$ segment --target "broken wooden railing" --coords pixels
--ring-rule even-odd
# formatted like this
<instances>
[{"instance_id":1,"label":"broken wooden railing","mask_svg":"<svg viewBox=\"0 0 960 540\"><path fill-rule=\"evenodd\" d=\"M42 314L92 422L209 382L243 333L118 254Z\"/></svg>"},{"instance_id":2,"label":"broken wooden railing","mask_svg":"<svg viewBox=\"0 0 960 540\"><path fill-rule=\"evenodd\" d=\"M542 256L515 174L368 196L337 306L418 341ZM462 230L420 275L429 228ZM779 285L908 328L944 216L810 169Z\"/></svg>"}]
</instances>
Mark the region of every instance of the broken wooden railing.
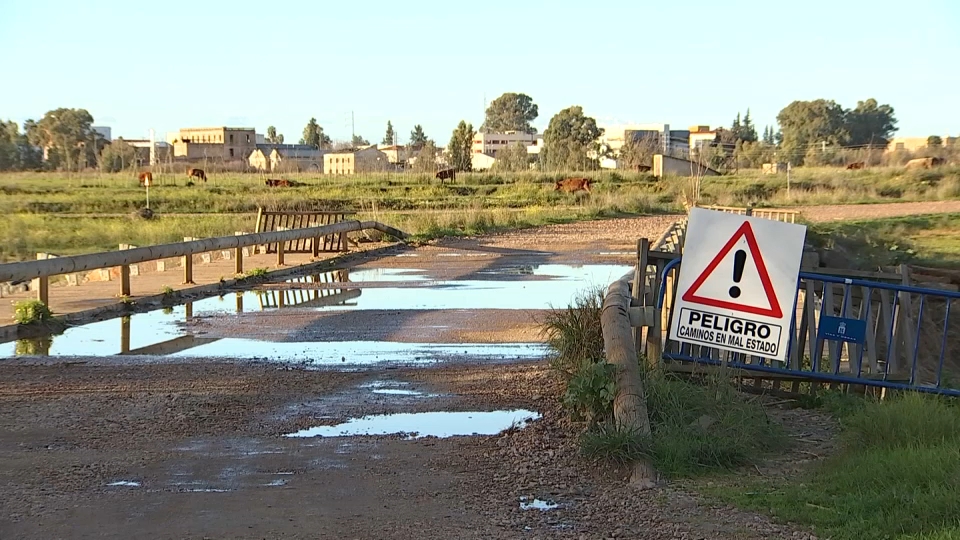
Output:
<instances>
[{"instance_id":1,"label":"broken wooden railing","mask_svg":"<svg viewBox=\"0 0 960 540\"><path fill-rule=\"evenodd\" d=\"M277 253L278 264L283 265L284 251L283 247L286 242L302 239L313 239L355 231L374 229L391 236L402 239L407 236L404 232L375 221L360 221L350 220L324 226L201 239L176 243L140 247L110 252L103 252L39 260L0 264L0 282L20 283L29 280L38 280L37 298L48 305L49 277L89 270L120 267L120 295L130 296L130 265L149 261L180 257L191 257L196 254L222 250L235 249L235 273L243 274L243 248L256 245L275 244L279 246ZM184 265L184 283L192 283L192 264Z\"/></svg>"}]
</instances>

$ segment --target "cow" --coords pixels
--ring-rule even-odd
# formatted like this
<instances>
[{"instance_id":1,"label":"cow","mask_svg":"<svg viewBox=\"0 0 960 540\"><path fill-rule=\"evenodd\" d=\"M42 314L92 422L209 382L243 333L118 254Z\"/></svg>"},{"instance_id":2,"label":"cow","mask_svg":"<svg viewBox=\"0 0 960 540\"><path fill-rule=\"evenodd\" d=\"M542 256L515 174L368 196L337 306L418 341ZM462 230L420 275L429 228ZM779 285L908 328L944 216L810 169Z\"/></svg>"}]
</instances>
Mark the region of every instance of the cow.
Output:
<instances>
[{"instance_id":1,"label":"cow","mask_svg":"<svg viewBox=\"0 0 960 540\"><path fill-rule=\"evenodd\" d=\"M865 162L862 161L849 164L846 167L847 170L855 170L864 169L865 167Z\"/></svg>"},{"instance_id":2,"label":"cow","mask_svg":"<svg viewBox=\"0 0 960 540\"><path fill-rule=\"evenodd\" d=\"M914 169L931 169L943 164L944 162L943 158L933 157L927 157L925 158L918 158L909 160L905 166L907 170Z\"/></svg>"},{"instance_id":3,"label":"cow","mask_svg":"<svg viewBox=\"0 0 960 540\"><path fill-rule=\"evenodd\" d=\"M571 192L570 193L583 190L589 193L592 180L588 178L569 178L556 181L555 187L555 191Z\"/></svg>"},{"instance_id":4,"label":"cow","mask_svg":"<svg viewBox=\"0 0 960 540\"><path fill-rule=\"evenodd\" d=\"M441 184L445 179L450 179L454 182L456 180L455 169L445 169L440 171L436 173L435 178L441 180Z\"/></svg>"},{"instance_id":5,"label":"cow","mask_svg":"<svg viewBox=\"0 0 960 540\"><path fill-rule=\"evenodd\" d=\"M284 179L265 179L265 185L271 187L290 187L296 185L295 182Z\"/></svg>"},{"instance_id":6,"label":"cow","mask_svg":"<svg viewBox=\"0 0 960 540\"><path fill-rule=\"evenodd\" d=\"M145 187L153 184L153 180L152 173L148 171L149 172L140 172L138 178L140 187Z\"/></svg>"},{"instance_id":7,"label":"cow","mask_svg":"<svg viewBox=\"0 0 960 540\"><path fill-rule=\"evenodd\" d=\"M207 181L207 177L205 173L202 169L196 168L190 168L187 172L188 179L195 177L205 182Z\"/></svg>"},{"instance_id":8,"label":"cow","mask_svg":"<svg viewBox=\"0 0 960 540\"><path fill-rule=\"evenodd\" d=\"M645 172L649 172L653 169L651 168L653 167L639 164L635 166L637 172L643 173Z\"/></svg>"}]
</instances>

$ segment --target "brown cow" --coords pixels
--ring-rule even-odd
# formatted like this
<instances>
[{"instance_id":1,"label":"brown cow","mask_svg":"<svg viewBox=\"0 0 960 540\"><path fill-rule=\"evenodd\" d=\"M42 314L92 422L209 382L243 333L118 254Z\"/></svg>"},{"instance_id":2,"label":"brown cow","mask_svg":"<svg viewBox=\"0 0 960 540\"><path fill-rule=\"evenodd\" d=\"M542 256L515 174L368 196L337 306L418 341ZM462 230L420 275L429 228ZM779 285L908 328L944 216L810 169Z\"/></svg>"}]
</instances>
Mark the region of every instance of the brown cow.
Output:
<instances>
[{"instance_id":1,"label":"brown cow","mask_svg":"<svg viewBox=\"0 0 960 540\"><path fill-rule=\"evenodd\" d=\"M441 184L445 179L450 179L454 182L456 180L455 169L445 169L440 171L436 173L435 178L441 180Z\"/></svg>"},{"instance_id":2,"label":"brown cow","mask_svg":"<svg viewBox=\"0 0 960 540\"><path fill-rule=\"evenodd\" d=\"M296 182L284 179L268 179L264 182L266 186L275 187L288 187L295 186Z\"/></svg>"},{"instance_id":3,"label":"brown cow","mask_svg":"<svg viewBox=\"0 0 960 540\"><path fill-rule=\"evenodd\" d=\"M141 172L138 177L139 181L140 187L144 187L148 185L153 185L153 180L152 173L148 171L149 172Z\"/></svg>"},{"instance_id":4,"label":"brown cow","mask_svg":"<svg viewBox=\"0 0 960 540\"><path fill-rule=\"evenodd\" d=\"M943 158L933 157L928 157L924 158L920 158L912 159L906 163L906 169L931 169L943 164L944 162Z\"/></svg>"},{"instance_id":5,"label":"brown cow","mask_svg":"<svg viewBox=\"0 0 960 540\"><path fill-rule=\"evenodd\" d=\"M864 169L865 167L865 162L862 161L849 164L846 167L847 170L855 170Z\"/></svg>"},{"instance_id":6,"label":"brown cow","mask_svg":"<svg viewBox=\"0 0 960 540\"><path fill-rule=\"evenodd\" d=\"M195 177L205 182L207 181L207 177L205 173L202 169L196 168L190 168L187 172L188 179Z\"/></svg>"},{"instance_id":7,"label":"brown cow","mask_svg":"<svg viewBox=\"0 0 960 540\"><path fill-rule=\"evenodd\" d=\"M555 191L574 192L581 190L588 192L590 192L590 188L592 180L588 178L568 178L566 179L557 181L555 185Z\"/></svg>"}]
</instances>

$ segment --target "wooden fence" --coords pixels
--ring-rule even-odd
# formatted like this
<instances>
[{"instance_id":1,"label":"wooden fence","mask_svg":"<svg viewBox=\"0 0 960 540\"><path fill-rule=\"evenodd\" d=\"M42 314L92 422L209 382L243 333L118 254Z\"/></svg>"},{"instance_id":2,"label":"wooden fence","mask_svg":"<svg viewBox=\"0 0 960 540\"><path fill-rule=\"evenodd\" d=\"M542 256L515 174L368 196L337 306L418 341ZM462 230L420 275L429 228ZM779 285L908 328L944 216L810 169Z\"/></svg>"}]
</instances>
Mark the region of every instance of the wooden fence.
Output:
<instances>
[{"instance_id":1,"label":"wooden fence","mask_svg":"<svg viewBox=\"0 0 960 540\"><path fill-rule=\"evenodd\" d=\"M260 207L258 213L255 233L314 227L344 222L348 216L353 216L356 212L344 211L268 211ZM310 238L301 238L289 241L283 246L284 251L291 253L312 253L315 257L321 252L341 252L347 250L347 243L345 234L337 233L320 237ZM275 253L278 249L278 244L266 244L266 253Z\"/></svg>"}]
</instances>

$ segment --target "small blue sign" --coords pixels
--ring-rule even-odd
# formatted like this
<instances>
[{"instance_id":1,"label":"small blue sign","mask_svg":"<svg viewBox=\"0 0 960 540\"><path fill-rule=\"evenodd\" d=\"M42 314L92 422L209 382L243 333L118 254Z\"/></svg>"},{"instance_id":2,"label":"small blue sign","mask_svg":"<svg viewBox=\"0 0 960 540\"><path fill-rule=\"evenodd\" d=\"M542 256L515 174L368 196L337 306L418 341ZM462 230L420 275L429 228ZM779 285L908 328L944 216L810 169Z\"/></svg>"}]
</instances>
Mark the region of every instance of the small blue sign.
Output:
<instances>
[{"instance_id":1,"label":"small blue sign","mask_svg":"<svg viewBox=\"0 0 960 540\"><path fill-rule=\"evenodd\" d=\"M845 341L860 344L865 343L866 326L866 322L862 320L853 318L845 318L830 316L820 316L818 332L818 339Z\"/></svg>"}]
</instances>

